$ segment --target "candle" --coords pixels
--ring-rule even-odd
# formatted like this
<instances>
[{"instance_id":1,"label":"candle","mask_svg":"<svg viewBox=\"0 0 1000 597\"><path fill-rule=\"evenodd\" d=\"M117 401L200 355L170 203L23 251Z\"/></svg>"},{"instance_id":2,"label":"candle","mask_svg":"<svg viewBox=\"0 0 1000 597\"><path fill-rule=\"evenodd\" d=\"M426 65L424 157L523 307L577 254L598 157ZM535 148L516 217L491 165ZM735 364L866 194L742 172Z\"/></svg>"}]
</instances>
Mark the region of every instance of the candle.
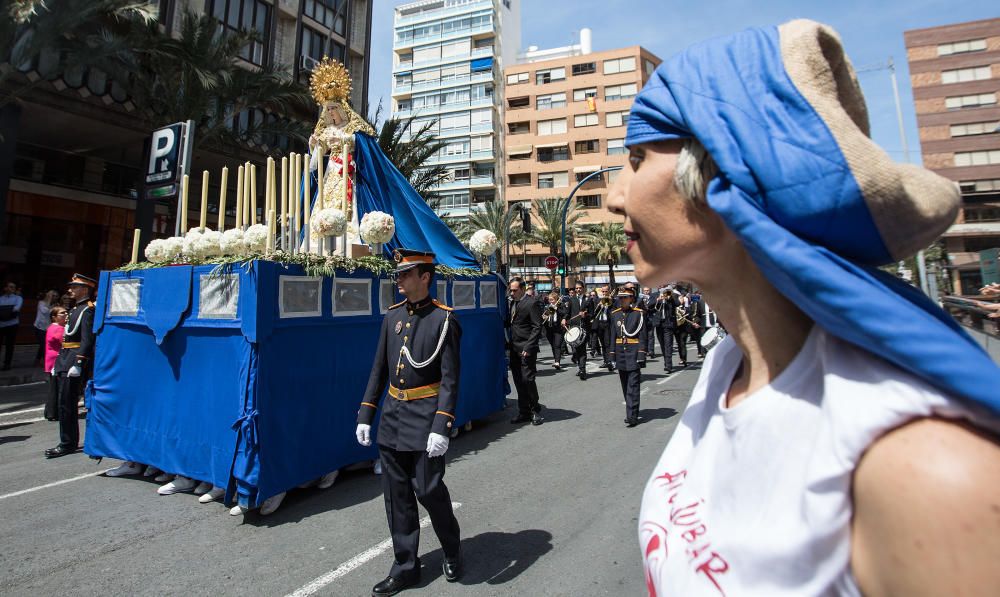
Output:
<instances>
[{"instance_id":1,"label":"candle","mask_svg":"<svg viewBox=\"0 0 1000 597\"><path fill-rule=\"evenodd\" d=\"M182 235L186 234L188 227L188 199L189 175L185 174L182 179L182 184L181 209L178 215L180 226L180 234Z\"/></svg>"},{"instance_id":2,"label":"candle","mask_svg":"<svg viewBox=\"0 0 1000 597\"><path fill-rule=\"evenodd\" d=\"M342 144L342 153L341 157L342 175L341 202L348 217L350 219L349 207L347 204L347 184L349 175L348 164L348 149L346 139Z\"/></svg>"},{"instance_id":3,"label":"candle","mask_svg":"<svg viewBox=\"0 0 1000 597\"><path fill-rule=\"evenodd\" d=\"M243 203L243 210L241 223L241 227L245 230L248 225L250 214L250 163L249 161L245 163L244 170Z\"/></svg>"},{"instance_id":4,"label":"candle","mask_svg":"<svg viewBox=\"0 0 1000 597\"><path fill-rule=\"evenodd\" d=\"M271 196L273 185L271 166L272 158L268 157L266 162L265 179L265 203L263 215L266 217L269 213L271 208Z\"/></svg>"},{"instance_id":5,"label":"candle","mask_svg":"<svg viewBox=\"0 0 1000 597\"><path fill-rule=\"evenodd\" d=\"M225 165L221 172L221 181L219 203L219 211L217 228L220 233L225 230L226 207L228 176L228 169Z\"/></svg>"},{"instance_id":6,"label":"candle","mask_svg":"<svg viewBox=\"0 0 1000 597\"><path fill-rule=\"evenodd\" d=\"M282 248L287 251L289 250L289 242L287 230L288 202L288 183L289 179L288 172L288 158L283 156L281 160L281 191L280 222L281 225L280 234Z\"/></svg>"},{"instance_id":7,"label":"candle","mask_svg":"<svg viewBox=\"0 0 1000 597\"><path fill-rule=\"evenodd\" d=\"M268 233L266 239L266 253L270 253L272 251L274 244L274 238L271 232L273 228L273 212L267 212L265 216Z\"/></svg>"},{"instance_id":8,"label":"candle","mask_svg":"<svg viewBox=\"0 0 1000 597\"><path fill-rule=\"evenodd\" d=\"M250 168L250 226L257 224L257 209L256 165L251 163Z\"/></svg>"},{"instance_id":9,"label":"candle","mask_svg":"<svg viewBox=\"0 0 1000 597\"><path fill-rule=\"evenodd\" d=\"M199 226L203 233L207 225L208 194L209 174L208 170L203 171L200 216Z\"/></svg>"},{"instance_id":10,"label":"candle","mask_svg":"<svg viewBox=\"0 0 1000 597\"><path fill-rule=\"evenodd\" d=\"M310 169L311 157L310 153L304 156L304 190L304 202L303 207L304 211L303 226L305 231L306 247L306 253L311 252L311 231L310 227L311 219L311 206L312 202L311 191L311 173Z\"/></svg>"},{"instance_id":11,"label":"candle","mask_svg":"<svg viewBox=\"0 0 1000 597\"><path fill-rule=\"evenodd\" d=\"M242 226L243 211L244 177L244 165L239 165L237 172L237 185L235 201L236 201L235 228L240 229Z\"/></svg>"},{"instance_id":12,"label":"candle","mask_svg":"<svg viewBox=\"0 0 1000 597\"><path fill-rule=\"evenodd\" d=\"M323 174L324 164L323 165L324 157L321 147L319 150L319 156L317 172L318 179L317 182L317 209L322 209L324 206L324 178Z\"/></svg>"},{"instance_id":13,"label":"candle","mask_svg":"<svg viewBox=\"0 0 1000 597\"><path fill-rule=\"evenodd\" d=\"M137 263L140 243L140 239L141 231L137 228L134 232L133 245L132 250L131 263L133 264Z\"/></svg>"},{"instance_id":14,"label":"candle","mask_svg":"<svg viewBox=\"0 0 1000 597\"><path fill-rule=\"evenodd\" d=\"M292 198L293 203L292 236L293 237L292 246L293 253L298 253L299 249L299 243L301 220L300 178L301 174L301 154L293 154L292 173Z\"/></svg>"}]
</instances>

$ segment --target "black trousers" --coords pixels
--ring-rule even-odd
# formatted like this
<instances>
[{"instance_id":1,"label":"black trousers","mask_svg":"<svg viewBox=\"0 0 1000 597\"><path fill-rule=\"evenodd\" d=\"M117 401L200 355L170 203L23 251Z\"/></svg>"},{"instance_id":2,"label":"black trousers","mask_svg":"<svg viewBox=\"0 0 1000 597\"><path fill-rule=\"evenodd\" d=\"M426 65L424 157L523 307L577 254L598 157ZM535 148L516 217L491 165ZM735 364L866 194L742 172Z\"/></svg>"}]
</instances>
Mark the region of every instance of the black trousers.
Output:
<instances>
[{"instance_id":1,"label":"black trousers","mask_svg":"<svg viewBox=\"0 0 1000 597\"><path fill-rule=\"evenodd\" d=\"M686 325L674 328L673 334L678 354L681 360L682 364L687 364L687 352L688 330Z\"/></svg>"},{"instance_id":2,"label":"black trousers","mask_svg":"<svg viewBox=\"0 0 1000 597\"><path fill-rule=\"evenodd\" d=\"M15 343L18 328L17 324L12 326L0 327L0 343L5 351L3 365L4 367L9 369L11 366L14 353Z\"/></svg>"},{"instance_id":3,"label":"black trousers","mask_svg":"<svg viewBox=\"0 0 1000 597\"><path fill-rule=\"evenodd\" d=\"M44 418L51 420L59 419L59 391L58 376L48 375L48 397L44 409Z\"/></svg>"},{"instance_id":4,"label":"black trousers","mask_svg":"<svg viewBox=\"0 0 1000 597\"><path fill-rule=\"evenodd\" d=\"M609 337L608 333L611 328L606 324L601 325L595 325L594 330L593 337L598 347L597 349L601 355L602 361L602 365L608 365L610 358L610 350Z\"/></svg>"},{"instance_id":5,"label":"black trousers","mask_svg":"<svg viewBox=\"0 0 1000 597\"><path fill-rule=\"evenodd\" d=\"M656 336L655 329L659 326L654 326L652 330L649 331L653 333L647 333L647 344L646 348L647 356L651 357L655 356L656 350Z\"/></svg>"},{"instance_id":6,"label":"black trousers","mask_svg":"<svg viewBox=\"0 0 1000 597\"><path fill-rule=\"evenodd\" d=\"M619 373L622 389L626 403L626 419L633 420L637 420L639 415L640 393L640 384L641 370L625 371L619 369Z\"/></svg>"},{"instance_id":7,"label":"black trousers","mask_svg":"<svg viewBox=\"0 0 1000 597\"><path fill-rule=\"evenodd\" d=\"M560 326L551 326L545 325L545 331L546 337L552 350L554 363L561 363L564 334Z\"/></svg>"},{"instance_id":8,"label":"black trousers","mask_svg":"<svg viewBox=\"0 0 1000 597\"><path fill-rule=\"evenodd\" d=\"M417 502L424 506L430 517L433 528L442 546L446 559L458 558L460 547L460 529L454 514L449 492L443 480L446 466L444 456L432 458L424 451L398 451L379 445L379 452L383 470L382 481L387 518L394 550L394 563L389 574L396 579L412 580L419 573L420 565L418 554L420 526Z\"/></svg>"},{"instance_id":9,"label":"black trousers","mask_svg":"<svg viewBox=\"0 0 1000 597\"><path fill-rule=\"evenodd\" d=\"M674 342L673 329L660 325L655 327L655 337L658 338L659 343L663 357L663 365L665 371L672 371L673 365L672 356L673 358L673 346Z\"/></svg>"},{"instance_id":10,"label":"black trousers","mask_svg":"<svg viewBox=\"0 0 1000 597\"><path fill-rule=\"evenodd\" d=\"M59 408L60 446L67 449L77 450L79 442L79 410L78 406L82 377L67 377L66 373L58 373L57 378L59 397Z\"/></svg>"},{"instance_id":11,"label":"black trousers","mask_svg":"<svg viewBox=\"0 0 1000 597\"><path fill-rule=\"evenodd\" d=\"M701 338L704 332L704 327L692 327L690 331L690 337L691 341L695 344L698 354L704 358L706 351L701 345Z\"/></svg>"},{"instance_id":12,"label":"black trousers","mask_svg":"<svg viewBox=\"0 0 1000 597\"><path fill-rule=\"evenodd\" d=\"M572 361L576 364L579 371L586 372L587 353L587 349L584 341L572 350Z\"/></svg>"},{"instance_id":13,"label":"black trousers","mask_svg":"<svg viewBox=\"0 0 1000 597\"><path fill-rule=\"evenodd\" d=\"M516 388L519 414L525 416L529 416L538 410L539 396L535 380L536 374L536 365L537 353L529 352L528 356L524 357L515 349L511 349L510 354L510 365L512 377Z\"/></svg>"}]
</instances>

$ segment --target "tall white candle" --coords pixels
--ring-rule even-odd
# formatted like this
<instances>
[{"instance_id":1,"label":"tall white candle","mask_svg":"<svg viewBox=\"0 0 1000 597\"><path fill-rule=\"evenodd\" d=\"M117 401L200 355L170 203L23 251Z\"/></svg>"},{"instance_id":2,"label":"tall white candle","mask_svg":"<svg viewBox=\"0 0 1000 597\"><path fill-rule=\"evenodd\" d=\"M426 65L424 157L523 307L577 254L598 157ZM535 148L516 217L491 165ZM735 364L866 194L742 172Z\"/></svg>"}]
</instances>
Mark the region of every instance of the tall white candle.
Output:
<instances>
[{"instance_id":1,"label":"tall white candle","mask_svg":"<svg viewBox=\"0 0 1000 597\"><path fill-rule=\"evenodd\" d=\"M228 175L228 167L224 166L221 172L221 181L219 201L218 223L217 228L220 233L225 230L227 193Z\"/></svg>"},{"instance_id":2,"label":"tall white candle","mask_svg":"<svg viewBox=\"0 0 1000 597\"><path fill-rule=\"evenodd\" d=\"M187 234L188 226L188 199L189 175L185 174L182 179L182 187L181 208L178 216L180 223L180 229L181 235Z\"/></svg>"},{"instance_id":3,"label":"tall white candle","mask_svg":"<svg viewBox=\"0 0 1000 597\"><path fill-rule=\"evenodd\" d=\"M203 170L200 212L200 217L199 226L203 232L207 225L208 198L209 170Z\"/></svg>"},{"instance_id":4,"label":"tall white candle","mask_svg":"<svg viewBox=\"0 0 1000 597\"><path fill-rule=\"evenodd\" d=\"M237 185L235 201L236 203L235 228L240 229L242 228L243 213L244 181L245 174L243 165L239 165L237 172Z\"/></svg>"},{"instance_id":5,"label":"tall white candle","mask_svg":"<svg viewBox=\"0 0 1000 597\"><path fill-rule=\"evenodd\" d=\"M134 230L134 234L132 252L131 261L130 263L134 264L137 262L140 243L140 238L141 232L138 228Z\"/></svg>"},{"instance_id":6,"label":"tall white candle","mask_svg":"<svg viewBox=\"0 0 1000 597\"><path fill-rule=\"evenodd\" d=\"M253 225L257 223L257 203L256 170L256 165L251 163L250 170L250 203L251 201L250 225Z\"/></svg>"}]
</instances>

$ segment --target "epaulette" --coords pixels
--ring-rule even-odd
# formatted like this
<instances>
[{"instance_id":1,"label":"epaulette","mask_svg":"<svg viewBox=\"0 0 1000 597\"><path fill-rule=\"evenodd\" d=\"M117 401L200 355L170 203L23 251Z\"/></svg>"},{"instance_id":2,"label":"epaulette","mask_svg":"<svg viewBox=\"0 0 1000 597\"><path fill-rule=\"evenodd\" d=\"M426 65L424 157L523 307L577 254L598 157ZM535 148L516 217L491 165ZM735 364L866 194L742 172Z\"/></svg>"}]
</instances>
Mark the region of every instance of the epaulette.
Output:
<instances>
[{"instance_id":1,"label":"epaulette","mask_svg":"<svg viewBox=\"0 0 1000 597\"><path fill-rule=\"evenodd\" d=\"M453 308L446 305L440 302L433 298L432 303L438 307L447 311L453 311Z\"/></svg>"},{"instance_id":2,"label":"epaulette","mask_svg":"<svg viewBox=\"0 0 1000 597\"><path fill-rule=\"evenodd\" d=\"M387 308L390 310L395 309L400 307L406 303L406 300L405 300L393 305Z\"/></svg>"},{"instance_id":3,"label":"epaulette","mask_svg":"<svg viewBox=\"0 0 1000 597\"><path fill-rule=\"evenodd\" d=\"M622 310L619 306L619 308L613 310L612 313L616 313L622 311Z\"/></svg>"}]
</instances>

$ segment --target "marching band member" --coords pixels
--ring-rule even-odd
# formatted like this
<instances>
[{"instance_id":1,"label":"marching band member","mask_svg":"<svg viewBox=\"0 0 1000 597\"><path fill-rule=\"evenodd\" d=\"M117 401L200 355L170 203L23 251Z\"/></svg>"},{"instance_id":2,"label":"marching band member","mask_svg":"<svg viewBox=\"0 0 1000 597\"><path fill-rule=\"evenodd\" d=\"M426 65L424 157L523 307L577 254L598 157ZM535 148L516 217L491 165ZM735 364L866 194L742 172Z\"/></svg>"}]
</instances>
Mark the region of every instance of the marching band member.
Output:
<instances>
[{"instance_id":1,"label":"marching band member","mask_svg":"<svg viewBox=\"0 0 1000 597\"><path fill-rule=\"evenodd\" d=\"M620 301L621 307L612 312L611 327L611 356L619 372L622 389L626 402L626 417L624 421L627 427L633 427L638 424L639 414L641 368L646 366L646 350L648 331L643 310L632 307L636 291L632 288L625 287L618 291L617 297Z\"/></svg>"}]
</instances>

